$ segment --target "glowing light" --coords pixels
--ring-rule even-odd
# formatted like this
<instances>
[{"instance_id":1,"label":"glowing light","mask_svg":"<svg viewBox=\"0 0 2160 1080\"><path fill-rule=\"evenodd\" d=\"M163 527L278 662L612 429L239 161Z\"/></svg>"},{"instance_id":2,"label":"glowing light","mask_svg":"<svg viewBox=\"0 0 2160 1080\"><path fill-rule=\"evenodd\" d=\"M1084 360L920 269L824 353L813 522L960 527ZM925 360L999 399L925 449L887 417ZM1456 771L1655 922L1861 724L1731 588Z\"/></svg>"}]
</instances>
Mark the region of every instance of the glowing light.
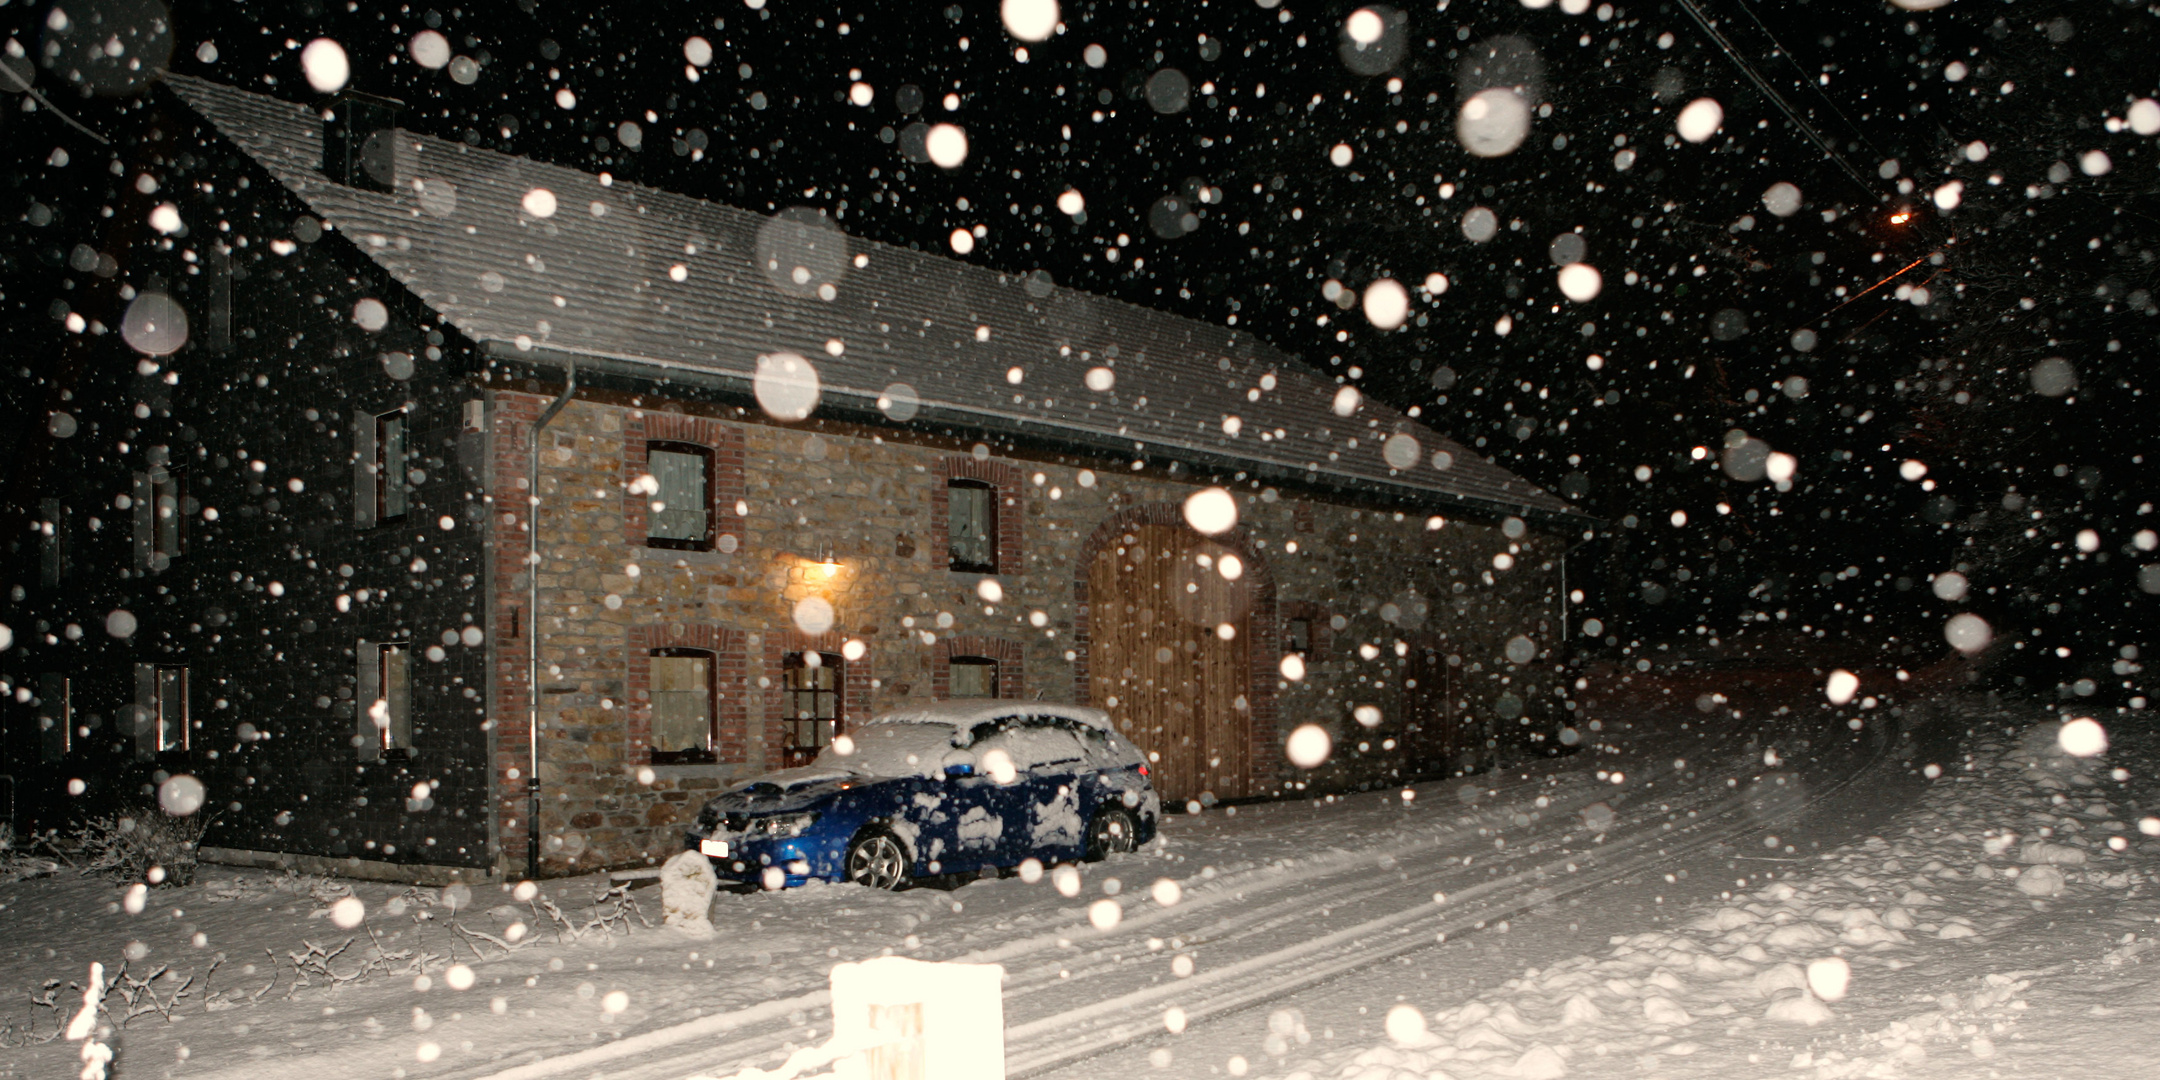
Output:
<instances>
[{"instance_id":1,"label":"glowing light","mask_svg":"<svg viewBox=\"0 0 2160 1080\"><path fill-rule=\"evenodd\" d=\"M1402 326L1407 319L1409 300L1407 290L1398 282L1391 278L1383 278L1370 283L1363 294L1362 306L1365 316L1379 330L1392 330Z\"/></svg>"},{"instance_id":2,"label":"glowing light","mask_svg":"<svg viewBox=\"0 0 2160 1080\"><path fill-rule=\"evenodd\" d=\"M1602 275L1595 268L1583 263L1572 263L1558 269L1558 285L1562 292L1569 300L1579 303L1587 302L1598 296L1602 288Z\"/></svg>"},{"instance_id":3,"label":"glowing light","mask_svg":"<svg viewBox=\"0 0 2160 1080\"><path fill-rule=\"evenodd\" d=\"M1705 97L1696 99L1683 108L1676 119L1676 130L1681 138L1691 143L1703 143L1716 134L1722 124L1724 117L1722 106L1713 99Z\"/></svg>"},{"instance_id":4,"label":"glowing light","mask_svg":"<svg viewBox=\"0 0 2160 1080\"><path fill-rule=\"evenodd\" d=\"M346 896L333 903L329 909L329 918L339 929L354 929L365 919L365 903L356 897Z\"/></svg>"},{"instance_id":5,"label":"glowing light","mask_svg":"<svg viewBox=\"0 0 2160 1080\"><path fill-rule=\"evenodd\" d=\"M1846 670L1840 669L1832 672L1828 678L1825 688L1825 695L1832 704L1844 705L1852 701L1859 687L1859 680L1855 674Z\"/></svg>"},{"instance_id":6,"label":"glowing light","mask_svg":"<svg viewBox=\"0 0 2160 1080\"><path fill-rule=\"evenodd\" d=\"M1213 536L1229 531L1238 522L1238 510L1235 498L1225 488L1211 487L1195 492L1186 498L1183 505L1183 515L1188 525L1204 535Z\"/></svg>"},{"instance_id":7,"label":"glowing light","mask_svg":"<svg viewBox=\"0 0 2160 1080\"><path fill-rule=\"evenodd\" d=\"M1345 31L1352 40L1360 45L1370 45L1380 40L1385 28L1383 18L1369 8L1361 8L1351 14L1345 21Z\"/></svg>"},{"instance_id":8,"label":"glowing light","mask_svg":"<svg viewBox=\"0 0 2160 1080\"><path fill-rule=\"evenodd\" d=\"M1297 727L1288 737L1285 744L1285 754L1293 764L1302 769L1316 768L1327 761L1332 751L1332 739L1326 730L1317 725L1308 723Z\"/></svg>"},{"instance_id":9,"label":"glowing light","mask_svg":"<svg viewBox=\"0 0 2160 1080\"><path fill-rule=\"evenodd\" d=\"M1841 957L1830 957L1809 962L1806 971L1806 976L1809 987L1823 1001L1838 1001L1846 995L1852 974L1848 961Z\"/></svg>"},{"instance_id":10,"label":"glowing light","mask_svg":"<svg viewBox=\"0 0 2160 1080\"><path fill-rule=\"evenodd\" d=\"M437 70L447 66L451 58L451 47L447 39L437 31L430 29L415 34L409 42L408 51L414 62L426 69Z\"/></svg>"},{"instance_id":11,"label":"glowing light","mask_svg":"<svg viewBox=\"0 0 2160 1080\"><path fill-rule=\"evenodd\" d=\"M2082 758L2095 757L2105 752L2109 746L2105 729L2092 718L2077 718L2066 723L2058 730L2058 744L2065 753Z\"/></svg>"},{"instance_id":12,"label":"glowing light","mask_svg":"<svg viewBox=\"0 0 2160 1080\"><path fill-rule=\"evenodd\" d=\"M931 161L943 169L955 169L965 162L969 151L969 145L966 133L960 126L949 123L942 123L932 126L925 137L924 148Z\"/></svg>"},{"instance_id":13,"label":"glowing light","mask_svg":"<svg viewBox=\"0 0 2160 1080\"><path fill-rule=\"evenodd\" d=\"M1001 0L1000 15L1007 32L1017 39L1026 42L1040 42L1048 39L1055 32L1061 13L1057 0Z\"/></svg>"},{"instance_id":14,"label":"glowing light","mask_svg":"<svg viewBox=\"0 0 2160 1080\"><path fill-rule=\"evenodd\" d=\"M753 380L754 395L760 406L772 417L785 421L805 420L816 408L821 396L821 385L816 368L805 358L790 351L759 356Z\"/></svg>"},{"instance_id":15,"label":"glowing light","mask_svg":"<svg viewBox=\"0 0 2160 1080\"><path fill-rule=\"evenodd\" d=\"M1985 619L1973 613L1960 613L1945 622L1944 633L1946 642L1966 655L1973 655L1985 650L1992 641L1992 629Z\"/></svg>"},{"instance_id":16,"label":"glowing light","mask_svg":"<svg viewBox=\"0 0 2160 1080\"><path fill-rule=\"evenodd\" d=\"M333 93L343 88L350 79L350 63L346 52L339 43L328 38L317 38L302 49L300 60L306 79L310 86L319 93Z\"/></svg>"},{"instance_id":17,"label":"glowing light","mask_svg":"<svg viewBox=\"0 0 2160 1080\"><path fill-rule=\"evenodd\" d=\"M1472 155L1486 158L1503 156L1518 148L1527 137L1531 116L1529 104L1513 90L1501 86L1481 91L1464 102L1458 114L1456 129L1458 141Z\"/></svg>"}]
</instances>

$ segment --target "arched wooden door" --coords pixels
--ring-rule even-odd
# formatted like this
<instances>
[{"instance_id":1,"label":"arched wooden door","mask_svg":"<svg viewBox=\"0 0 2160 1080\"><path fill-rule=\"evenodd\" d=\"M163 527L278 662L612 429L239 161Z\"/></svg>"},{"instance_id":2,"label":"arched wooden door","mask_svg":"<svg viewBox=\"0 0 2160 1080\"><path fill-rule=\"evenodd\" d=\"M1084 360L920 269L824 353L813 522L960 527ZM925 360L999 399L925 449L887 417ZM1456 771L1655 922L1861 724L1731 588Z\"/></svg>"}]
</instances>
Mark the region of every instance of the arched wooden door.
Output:
<instances>
[{"instance_id":1,"label":"arched wooden door","mask_svg":"<svg viewBox=\"0 0 2160 1080\"><path fill-rule=\"evenodd\" d=\"M1121 732L1158 758L1152 767L1153 784L1165 799L1178 803L1209 793L1220 799L1250 794L1250 621L1253 586L1238 552L1180 525L1131 525L1096 551L1089 571L1090 701L1109 712Z\"/></svg>"}]
</instances>

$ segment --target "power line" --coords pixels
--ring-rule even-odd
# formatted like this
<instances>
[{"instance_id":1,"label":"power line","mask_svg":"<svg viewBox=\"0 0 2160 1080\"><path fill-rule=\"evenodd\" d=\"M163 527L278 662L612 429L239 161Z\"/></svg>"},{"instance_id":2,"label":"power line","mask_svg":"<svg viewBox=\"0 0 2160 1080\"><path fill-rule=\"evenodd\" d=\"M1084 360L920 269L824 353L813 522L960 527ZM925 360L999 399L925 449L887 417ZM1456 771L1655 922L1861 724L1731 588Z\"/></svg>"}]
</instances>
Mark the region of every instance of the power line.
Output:
<instances>
[{"instance_id":1,"label":"power line","mask_svg":"<svg viewBox=\"0 0 2160 1080\"><path fill-rule=\"evenodd\" d=\"M1804 133L1823 153L1834 161L1872 198L1878 194L1865 177L1840 154L1832 143L1828 141L1792 107L1749 61L1742 56L1693 0L1678 0L1684 9L1758 89L1773 101L1784 115Z\"/></svg>"}]
</instances>

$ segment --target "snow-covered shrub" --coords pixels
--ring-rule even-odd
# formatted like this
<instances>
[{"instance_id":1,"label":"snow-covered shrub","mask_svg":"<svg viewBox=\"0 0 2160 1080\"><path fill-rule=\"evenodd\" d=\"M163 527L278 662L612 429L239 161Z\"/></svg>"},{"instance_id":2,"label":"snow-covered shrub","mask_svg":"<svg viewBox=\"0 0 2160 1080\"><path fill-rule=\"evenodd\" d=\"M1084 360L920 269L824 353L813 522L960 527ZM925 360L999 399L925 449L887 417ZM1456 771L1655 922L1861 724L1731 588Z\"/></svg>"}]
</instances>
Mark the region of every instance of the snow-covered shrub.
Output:
<instances>
[{"instance_id":1,"label":"snow-covered shrub","mask_svg":"<svg viewBox=\"0 0 2160 1080\"><path fill-rule=\"evenodd\" d=\"M84 873L99 873L155 885L183 885L191 882L197 866L197 847L210 821L204 816L175 817L152 808L137 808L85 821L74 834L55 840L56 846L71 847L76 853L73 863Z\"/></svg>"},{"instance_id":2,"label":"snow-covered shrub","mask_svg":"<svg viewBox=\"0 0 2160 1080\"><path fill-rule=\"evenodd\" d=\"M19 842L10 825L0 823L0 883L9 883L31 878L48 876L58 871L59 864L56 860L31 854L29 849L38 844L34 837L25 842Z\"/></svg>"}]
</instances>

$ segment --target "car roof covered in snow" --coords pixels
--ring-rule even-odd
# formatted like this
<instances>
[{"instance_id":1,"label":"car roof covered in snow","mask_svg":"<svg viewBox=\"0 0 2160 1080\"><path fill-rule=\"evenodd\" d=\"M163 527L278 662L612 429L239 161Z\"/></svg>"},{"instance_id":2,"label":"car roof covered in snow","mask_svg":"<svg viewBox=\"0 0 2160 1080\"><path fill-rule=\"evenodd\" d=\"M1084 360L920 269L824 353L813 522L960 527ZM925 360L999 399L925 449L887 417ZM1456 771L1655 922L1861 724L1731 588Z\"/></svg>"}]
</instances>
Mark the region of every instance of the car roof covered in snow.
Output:
<instances>
[{"instance_id":1,"label":"car roof covered in snow","mask_svg":"<svg viewBox=\"0 0 2160 1080\"><path fill-rule=\"evenodd\" d=\"M1050 716L1069 720L1105 730L1111 730L1109 715L1100 709L1057 703L1011 699L984 699L980 700L942 700L882 714L870 720L869 724L947 724L964 731L980 723L1018 715Z\"/></svg>"}]
</instances>

